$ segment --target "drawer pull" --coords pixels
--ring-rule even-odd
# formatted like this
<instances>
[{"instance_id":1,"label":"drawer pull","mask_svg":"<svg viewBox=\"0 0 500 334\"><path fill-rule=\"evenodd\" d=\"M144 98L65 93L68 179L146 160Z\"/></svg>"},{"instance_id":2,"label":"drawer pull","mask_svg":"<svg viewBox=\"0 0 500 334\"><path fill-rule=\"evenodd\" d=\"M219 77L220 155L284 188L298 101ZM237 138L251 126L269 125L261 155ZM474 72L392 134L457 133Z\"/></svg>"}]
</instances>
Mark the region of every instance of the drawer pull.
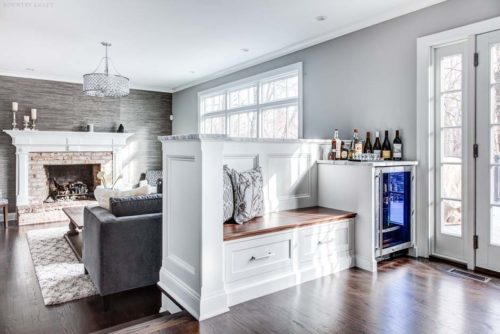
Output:
<instances>
[{"instance_id":1,"label":"drawer pull","mask_svg":"<svg viewBox=\"0 0 500 334\"><path fill-rule=\"evenodd\" d=\"M329 244L334 242L334 239L329 239L331 240L323 241L319 240L317 244L320 245L324 245Z\"/></svg>"},{"instance_id":2,"label":"drawer pull","mask_svg":"<svg viewBox=\"0 0 500 334\"><path fill-rule=\"evenodd\" d=\"M264 259L269 258L275 255L274 253L269 252L268 254L261 256L257 257L253 256L250 258L250 261L255 261Z\"/></svg>"}]
</instances>

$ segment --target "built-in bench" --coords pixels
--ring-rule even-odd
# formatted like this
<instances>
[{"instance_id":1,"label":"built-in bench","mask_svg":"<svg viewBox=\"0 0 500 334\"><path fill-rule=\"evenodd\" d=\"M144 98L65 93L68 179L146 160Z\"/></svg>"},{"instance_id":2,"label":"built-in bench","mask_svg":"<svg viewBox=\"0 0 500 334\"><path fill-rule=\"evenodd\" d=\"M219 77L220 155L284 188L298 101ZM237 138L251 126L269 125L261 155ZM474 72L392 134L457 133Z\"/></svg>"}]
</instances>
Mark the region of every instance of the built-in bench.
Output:
<instances>
[{"instance_id":1,"label":"built-in bench","mask_svg":"<svg viewBox=\"0 0 500 334\"><path fill-rule=\"evenodd\" d=\"M270 213L240 225L236 224L224 224L224 235L225 273L224 281L229 306L234 305L255 298L298 284L349 268L354 266L354 224L355 213L320 207L319 206Z\"/></svg>"},{"instance_id":2,"label":"built-in bench","mask_svg":"<svg viewBox=\"0 0 500 334\"><path fill-rule=\"evenodd\" d=\"M224 241L228 241L260 235L283 231L303 227L326 223L337 222L341 222L347 219L355 218L356 214L351 212L327 208L317 206L315 207L303 208L270 213L261 217L255 218L250 221L243 224L227 223L224 226Z\"/></svg>"}]
</instances>

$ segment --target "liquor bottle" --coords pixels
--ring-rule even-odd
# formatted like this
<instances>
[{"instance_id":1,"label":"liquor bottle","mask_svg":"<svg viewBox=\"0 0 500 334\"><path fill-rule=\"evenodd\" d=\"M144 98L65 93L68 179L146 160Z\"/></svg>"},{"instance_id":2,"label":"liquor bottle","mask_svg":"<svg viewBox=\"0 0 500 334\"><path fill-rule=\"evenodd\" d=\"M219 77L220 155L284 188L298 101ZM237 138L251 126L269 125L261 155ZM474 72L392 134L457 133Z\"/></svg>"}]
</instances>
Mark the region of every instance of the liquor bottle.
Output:
<instances>
[{"instance_id":1,"label":"liquor bottle","mask_svg":"<svg viewBox=\"0 0 500 334\"><path fill-rule=\"evenodd\" d=\"M331 141L331 146L330 151L328 155L328 160L335 160L335 139L334 137Z\"/></svg>"},{"instance_id":2,"label":"liquor bottle","mask_svg":"<svg viewBox=\"0 0 500 334\"><path fill-rule=\"evenodd\" d=\"M342 151L341 146L342 148L342 142L339 137L339 134L338 129L335 129L334 135L335 145L335 151L334 160L340 160L341 158Z\"/></svg>"},{"instance_id":3,"label":"liquor bottle","mask_svg":"<svg viewBox=\"0 0 500 334\"><path fill-rule=\"evenodd\" d=\"M371 135L369 131L368 133L367 131L365 144L363 149L363 153L372 153L373 151L371 141Z\"/></svg>"},{"instance_id":4,"label":"liquor bottle","mask_svg":"<svg viewBox=\"0 0 500 334\"><path fill-rule=\"evenodd\" d=\"M391 145L388 136L389 138L389 131L387 130L385 130L385 136L384 141L382 145L382 158L385 160L390 160L392 155L391 149Z\"/></svg>"},{"instance_id":5,"label":"liquor bottle","mask_svg":"<svg viewBox=\"0 0 500 334\"><path fill-rule=\"evenodd\" d=\"M396 134L395 138L393 142L393 160L402 160L403 152L403 144L401 139L400 136L399 130L396 130Z\"/></svg>"},{"instance_id":6,"label":"liquor bottle","mask_svg":"<svg viewBox=\"0 0 500 334\"><path fill-rule=\"evenodd\" d=\"M373 148L373 153L378 155L378 157L381 157L382 149L381 143L379 137L380 136L379 131L376 131L376 137Z\"/></svg>"},{"instance_id":7,"label":"liquor bottle","mask_svg":"<svg viewBox=\"0 0 500 334\"><path fill-rule=\"evenodd\" d=\"M341 144L341 160L347 160L348 158L348 151L349 151L347 147L346 148L346 144L345 141L342 141Z\"/></svg>"},{"instance_id":8,"label":"liquor bottle","mask_svg":"<svg viewBox=\"0 0 500 334\"><path fill-rule=\"evenodd\" d=\"M351 142L352 158L353 158L362 153L363 149L363 146L361 140L359 139L358 130L354 128L352 143Z\"/></svg>"}]
</instances>

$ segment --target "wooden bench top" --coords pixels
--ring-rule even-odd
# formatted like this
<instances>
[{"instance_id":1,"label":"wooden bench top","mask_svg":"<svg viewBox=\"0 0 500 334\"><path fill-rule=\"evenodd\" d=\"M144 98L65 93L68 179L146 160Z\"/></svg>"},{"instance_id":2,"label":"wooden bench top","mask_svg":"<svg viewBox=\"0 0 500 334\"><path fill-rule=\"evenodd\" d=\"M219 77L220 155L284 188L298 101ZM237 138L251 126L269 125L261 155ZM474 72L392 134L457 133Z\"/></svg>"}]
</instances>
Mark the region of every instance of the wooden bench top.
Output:
<instances>
[{"instance_id":1,"label":"wooden bench top","mask_svg":"<svg viewBox=\"0 0 500 334\"><path fill-rule=\"evenodd\" d=\"M291 229L299 227L303 227L317 224L354 218L356 213L321 207L310 207L308 208L296 209L270 213L252 220L243 224L228 223L224 224L224 241L233 240L253 236Z\"/></svg>"}]
</instances>

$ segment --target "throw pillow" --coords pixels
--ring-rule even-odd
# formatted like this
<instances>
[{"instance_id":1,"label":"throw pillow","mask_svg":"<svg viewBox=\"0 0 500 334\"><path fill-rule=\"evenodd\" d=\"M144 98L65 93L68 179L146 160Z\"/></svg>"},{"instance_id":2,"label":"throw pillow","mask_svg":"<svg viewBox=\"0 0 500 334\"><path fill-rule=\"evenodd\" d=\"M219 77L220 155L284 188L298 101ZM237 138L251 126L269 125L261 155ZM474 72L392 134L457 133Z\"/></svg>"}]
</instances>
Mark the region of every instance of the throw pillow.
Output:
<instances>
[{"instance_id":1,"label":"throw pillow","mask_svg":"<svg viewBox=\"0 0 500 334\"><path fill-rule=\"evenodd\" d=\"M236 223L241 224L246 222L256 217L262 216L264 212L263 193L263 180L261 168L259 167L255 169L240 173L234 170L231 173L231 178L234 189L234 213L233 218Z\"/></svg>"},{"instance_id":2,"label":"throw pillow","mask_svg":"<svg viewBox=\"0 0 500 334\"><path fill-rule=\"evenodd\" d=\"M99 205L100 206L108 210L110 209L110 201L109 201L111 197L121 197L130 196L145 195L149 194L149 186L147 185L141 187L135 188L128 190L121 190L105 188L101 186L96 187L94 191L94 195Z\"/></svg>"},{"instance_id":3,"label":"throw pillow","mask_svg":"<svg viewBox=\"0 0 500 334\"><path fill-rule=\"evenodd\" d=\"M224 165L223 170L223 223L229 220L233 217L234 209L233 191L233 187L231 179L231 169Z\"/></svg>"}]
</instances>

